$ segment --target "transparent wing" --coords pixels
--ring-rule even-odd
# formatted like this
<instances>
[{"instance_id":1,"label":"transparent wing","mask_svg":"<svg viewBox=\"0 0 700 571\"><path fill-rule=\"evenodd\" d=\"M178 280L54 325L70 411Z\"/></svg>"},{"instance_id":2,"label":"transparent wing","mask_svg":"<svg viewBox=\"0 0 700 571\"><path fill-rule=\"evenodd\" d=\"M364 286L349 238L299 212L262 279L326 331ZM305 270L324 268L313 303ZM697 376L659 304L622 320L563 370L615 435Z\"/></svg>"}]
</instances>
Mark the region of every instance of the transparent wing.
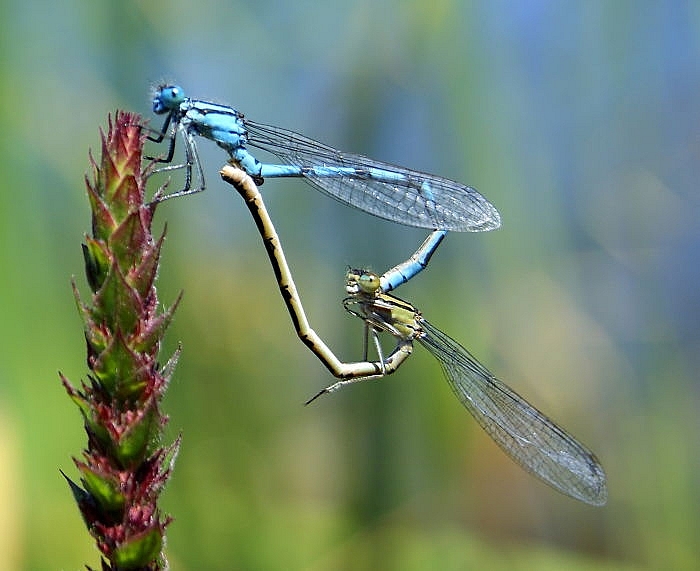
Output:
<instances>
[{"instance_id":1,"label":"transparent wing","mask_svg":"<svg viewBox=\"0 0 700 571\"><path fill-rule=\"evenodd\" d=\"M313 172L303 173L308 182L325 194L343 203L386 219L407 225L425 228L459 231L488 231L500 227L500 215L494 206L474 188L448 179L374 160L361 155L345 153L289 130L244 120L250 145L272 153L287 163L304 168L337 167L345 170L337 176L319 176Z\"/></svg>"},{"instance_id":2,"label":"transparent wing","mask_svg":"<svg viewBox=\"0 0 700 571\"><path fill-rule=\"evenodd\" d=\"M424 335L417 338L439 361L451 387L460 401L482 427L505 452L524 468L564 494L593 505L603 505L607 500L606 478L602 467L594 454L496 378L463 347L421 317L420 323Z\"/></svg>"}]
</instances>

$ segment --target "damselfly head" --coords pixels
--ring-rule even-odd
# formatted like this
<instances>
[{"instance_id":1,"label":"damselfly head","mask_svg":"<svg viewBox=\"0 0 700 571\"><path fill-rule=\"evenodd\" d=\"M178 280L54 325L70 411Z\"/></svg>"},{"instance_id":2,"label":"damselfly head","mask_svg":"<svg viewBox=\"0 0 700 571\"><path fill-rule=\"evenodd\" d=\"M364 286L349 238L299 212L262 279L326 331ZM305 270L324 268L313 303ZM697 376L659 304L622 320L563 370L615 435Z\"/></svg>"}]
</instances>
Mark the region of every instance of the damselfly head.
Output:
<instances>
[{"instance_id":1,"label":"damselfly head","mask_svg":"<svg viewBox=\"0 0 700 571\"><path fill-rule=\"evenodd\" d=\"M161 85L155 91L153 99L153 112L157 114L163 114L177 109L185 99L185 94L183 89L176 85Z\"/></svg>"},{"instance_id":2,"label":"damselfly head","mask_svg":"<svg viewBox=\"0 0 700 571\"><path fill-rule=\"evenodd\" d=\"M348 294L355 295L359 293L373 295L380 289L380 278L378 275L366 270L350 269L346 275L346 290Z\"/></svg>"}]
</instances>

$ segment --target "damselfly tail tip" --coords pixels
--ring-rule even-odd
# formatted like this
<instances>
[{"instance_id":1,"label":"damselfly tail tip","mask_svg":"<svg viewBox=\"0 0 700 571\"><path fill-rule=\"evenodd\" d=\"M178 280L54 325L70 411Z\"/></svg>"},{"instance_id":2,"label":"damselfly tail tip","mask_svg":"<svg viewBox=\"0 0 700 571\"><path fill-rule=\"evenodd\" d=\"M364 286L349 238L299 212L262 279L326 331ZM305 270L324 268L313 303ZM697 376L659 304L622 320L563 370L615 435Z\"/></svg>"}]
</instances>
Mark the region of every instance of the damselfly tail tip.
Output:
<instances>
[{"instance_id":1,"label":"damselfly tail tip","mask_svg":"<svg viewBox=\"0 0 700 571\"><path fill-rule=\"evenodd\" d=\"M305 406L309 405L321 396L329 392L328 390L324 388L309 399L304 403Z\"/></svg>"}]
</instances>

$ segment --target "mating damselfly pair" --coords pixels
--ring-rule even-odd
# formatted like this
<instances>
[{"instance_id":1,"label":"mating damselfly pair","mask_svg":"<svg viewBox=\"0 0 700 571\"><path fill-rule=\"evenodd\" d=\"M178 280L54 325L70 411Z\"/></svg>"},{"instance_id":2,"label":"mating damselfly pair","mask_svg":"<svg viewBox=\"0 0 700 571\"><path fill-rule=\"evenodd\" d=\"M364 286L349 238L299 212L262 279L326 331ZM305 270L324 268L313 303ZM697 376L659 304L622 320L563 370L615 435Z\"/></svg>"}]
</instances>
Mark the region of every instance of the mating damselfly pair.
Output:
<instances>
[{"instance_id":1,"label":"mating damselfly pair","mask_svg":"<svg viewBox=\"0 0 700 571\"><path fill-rule=\"evenodd\" d=\"M223 179L234 186L244 199L258 227L297 334L339 381L323 390L307 402L359 380L382 377L394 372L410 355L416 340L439 360L448 382L462 404L502 449L527 470L561 492L586 503L604 505L607 497L605 474L598 460L588 449L529 404L480 364L467 350L428 322L414 306L388 293L423 270L448 231L486 231L500 227L499 212L474 188L437 176L381 162L360 155L345 153L294 132L250 121L232 107L188 98L178 85L159 86L153 97L153 112L167 115L162 128L151 140L169 142L167 153L155 160L172 164L177 139L183 142L185 163L166 166L162 170L185 169L185 187L177 192L159 196L159 200L200 192L206 185L195 136L209 138L226 151L236 168L227 165L221 172ZM341 202L393 222L431 229L432 233L411 257L381 275L354 269L347 273L345 309L365 322L365 349L362 362L346 363L337 358L309 324L277 234L257 187L267 178L302 177L314 187ZM249 147L268 151L282 159L282 164L261 163L250 151ZM384 356L378 334L387 333L397 341L393 351ZM368 339L373 341L378 361L368 361Z\"/></svg>"}]
</instances>

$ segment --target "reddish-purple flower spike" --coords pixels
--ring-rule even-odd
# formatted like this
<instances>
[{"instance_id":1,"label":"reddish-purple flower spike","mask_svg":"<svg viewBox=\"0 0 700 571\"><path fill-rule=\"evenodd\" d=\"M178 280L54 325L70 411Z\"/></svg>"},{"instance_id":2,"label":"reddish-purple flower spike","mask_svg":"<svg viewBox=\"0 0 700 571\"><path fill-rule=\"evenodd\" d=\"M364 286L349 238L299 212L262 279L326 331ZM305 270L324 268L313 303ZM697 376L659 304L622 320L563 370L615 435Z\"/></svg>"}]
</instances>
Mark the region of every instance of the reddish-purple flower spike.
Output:
<instances>
[{"instance_id":1,"label":"reddish-purple flower spike","mask_svg":"<svg viewBox=\"0 0 700 571\"><path fill-rule=\"evenodd\" d=\"M62 383L82 414L89 442L81 460L73 458L81 477L79 485L65 476L88 528L104 558L101 566L103 570L158 570L167 568L163 548L165 529L172 519L160 513L157 500L172 471L180 440L166 447L158 446L167 417L161 411L160 404L179 355L175 353L162 368L157 360L161 341L179 300L168 310L159 313L155 284L164 233L155 239L150 228L157 203L145 202L145 184L148 173L142 167L143 131L140 116L118 111L109 121L107 133L102 133L102 152L99 164L90 156L92 171L86 182L92 213L92 235L86 237L83 249L87 279L91 292L90 300L84 302L73 284L78 309L83 319L87 351L88 377L77 389L61 374Z\"/></svg>"}]
</instances>

